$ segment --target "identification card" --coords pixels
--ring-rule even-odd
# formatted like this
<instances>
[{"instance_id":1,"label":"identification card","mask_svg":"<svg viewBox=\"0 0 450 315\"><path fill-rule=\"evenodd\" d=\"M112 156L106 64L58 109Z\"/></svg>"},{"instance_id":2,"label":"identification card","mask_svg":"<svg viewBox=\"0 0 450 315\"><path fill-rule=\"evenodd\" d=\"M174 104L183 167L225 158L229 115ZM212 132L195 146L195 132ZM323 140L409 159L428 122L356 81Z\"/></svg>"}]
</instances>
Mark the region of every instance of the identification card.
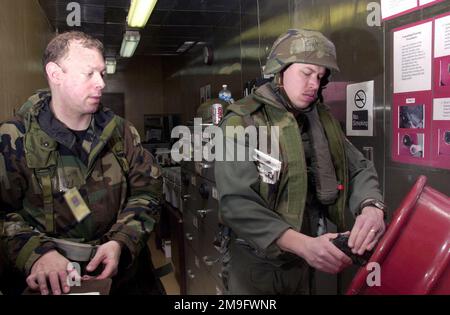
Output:
<instances>
[{"instance_id":1,"label":"identification card","mask_svg":"<svg viewBox=\"0 0 450 315\"><path fill-rule=\"evenodd\" d=\"M80 222L89 215L91 211L90 210L76 187L75 187L66 191L64 195L65 200L72 212L77 221Z\"/></svg>"},{"instance_id":2,"label":"identification card","mask_svg":"<svg viewBox=\"0 0 450 315\"><path fill-rule=\"evenodd\" d=\"M254 148L254 153L253 158L257 163L258 172L264 183L272 184L276 184L279 179L280 174L281 170L282 162Z\"/></svg>"}]
</instances>

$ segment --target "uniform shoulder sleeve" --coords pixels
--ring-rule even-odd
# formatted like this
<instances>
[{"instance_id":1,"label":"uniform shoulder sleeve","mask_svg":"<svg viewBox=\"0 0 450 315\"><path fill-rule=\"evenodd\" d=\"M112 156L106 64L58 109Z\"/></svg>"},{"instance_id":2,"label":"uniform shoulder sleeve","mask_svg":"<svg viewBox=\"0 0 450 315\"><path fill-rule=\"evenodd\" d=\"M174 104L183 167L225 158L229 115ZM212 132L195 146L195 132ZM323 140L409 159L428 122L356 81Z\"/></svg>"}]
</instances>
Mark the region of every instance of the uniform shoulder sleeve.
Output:
<instances>
[{"instance_id":1,"label":"uniform shoulder sleeve","mask_svg":"<svg viewBox=\"0 0 450 315\"><path fill-rule=\"evenodd\" d=\"M23 142L23 138L25 134L25 129L24 125L21 121L17 120L12 120L0 124L0 137L2 153L9 145L13 150L17 150L18 145ZM19 149L21 148L19 145Z\"/></svg>"},{"instance_id":2,"label":"uniform shoulder sleeve","mask_svg":"<svg viewBox=\"0 0 450 315\"><path fill-rule=\"evenodd\" d=\"M124 208L118 215L117 221L107 234L107 239L117 241L125 246L131 255L131 262L137 257L141 249L146 246L146 242L150 233L159 219L159 209L162 192L162 183L161 170L153 156L148 151L143 148L138 131L132 124L125 120L123 122L123 133L124 151L129 167L129 171L127 175L128 192Z\"/></svg>"},{"instance_id":3,"label":"uniform shoulder sleeve","mask_svg":"<svg viewBox=\"0 0 450 315\"><path fill-rule=\"evenodd\" d=\"M361 152L345 137L344 146L348 163L349 179L349 207L352 213L355 214L359 211L360 204L365 200L370 198L382 201L383 199L380 189L377 172L373 162L365 158Z\"/></svg>"},{"instance_id":4,"label":"uniform shoulder sleeve","mask_svg":"<svg viewBox=\"0 0 450 315\"><path fill-rule=\"evenodd\" d=\"M253 95L250 95L230 105L227 109L227 113L232 112L240 116L243 116L248 115L256 111L262 104L254 99Z\"/></svg>"}]
</instances>

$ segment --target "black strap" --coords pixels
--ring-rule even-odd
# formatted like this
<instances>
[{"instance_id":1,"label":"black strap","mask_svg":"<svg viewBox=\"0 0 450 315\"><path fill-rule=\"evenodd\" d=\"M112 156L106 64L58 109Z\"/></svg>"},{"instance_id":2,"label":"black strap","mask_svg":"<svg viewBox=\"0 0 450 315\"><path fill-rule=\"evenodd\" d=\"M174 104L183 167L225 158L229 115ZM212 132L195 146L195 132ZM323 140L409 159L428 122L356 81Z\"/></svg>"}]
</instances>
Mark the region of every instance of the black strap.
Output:
<instances>
[{"instance_id":1,"label":"black strap","mask_svg":"<svg viewBox=\"0 0 450 315\"><path fill-rule=\"evenodd\" d=\"M171 263L168 263L160 267L154 269L153 274L154 272L155 277L160 278L161 278L173 272L173 267Z\"/></svg>"},{"instance_id":2,"label":"black strap","mask_svg":"<svg viewBox=\"0 0 450 315\"><path fill-rule=\"evenodd\" d=\"M35 169L35 176L37 177L42 189L44 207L45 219L45 226L46 232L51 234L55 232L54 219L53 195L52 184L51 178L52 178L50 169Z\"/></svg>"}]
</instances>

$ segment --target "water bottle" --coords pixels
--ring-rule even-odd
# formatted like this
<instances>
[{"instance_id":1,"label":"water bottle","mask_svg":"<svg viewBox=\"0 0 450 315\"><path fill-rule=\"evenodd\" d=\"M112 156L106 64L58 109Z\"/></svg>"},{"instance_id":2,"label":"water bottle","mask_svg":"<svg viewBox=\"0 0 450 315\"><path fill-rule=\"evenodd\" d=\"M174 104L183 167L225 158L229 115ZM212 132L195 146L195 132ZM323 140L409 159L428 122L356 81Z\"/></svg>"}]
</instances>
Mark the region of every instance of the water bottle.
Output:
<instances>
[{"instance_id":1,"label":"water bottle","mask_svg":"<svg viewBox=\"0 0 450 315\"><path fill-rule=\"evenodd\" d=\"M227 85L225 83L222 87L222 89L219 93L219 99L220 99L226 102L231 103L233 102L231 93L232 92L227 89Z\"/></svg>"}]
</instances>

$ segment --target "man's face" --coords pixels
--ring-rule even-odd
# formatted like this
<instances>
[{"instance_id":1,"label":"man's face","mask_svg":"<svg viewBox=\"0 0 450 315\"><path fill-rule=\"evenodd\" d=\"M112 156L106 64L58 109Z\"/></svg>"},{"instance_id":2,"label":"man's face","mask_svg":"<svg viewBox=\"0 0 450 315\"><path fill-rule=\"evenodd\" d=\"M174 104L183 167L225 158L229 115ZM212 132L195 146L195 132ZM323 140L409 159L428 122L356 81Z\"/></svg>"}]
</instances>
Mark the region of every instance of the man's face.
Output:
<instances>
[{"instance_id":1,"label":"man's face","mask_svg":"<svg viewBox=\"0 0 450 315\"><path fill-rule=\"evenodd\" d=\"M285 70L283 74L283 87L293 106L297 109L305 109L318 98L317 94L320 86L321 80L326 74L326 67L309 64L294 63Z\"/></svg>"},{"instance_id":2,"label":"man's face","mask_svg":"<svg viewBox=\"0 0 450 315\"><path fill-rule=\"evenodd\" d=\"M62 70L60 83L57 87L61 96L64 108L72 114L78 115L91 114L97 111L105 84L103 78L105 71L105 67L104 58L98 50L83 47L78 42L71 42L67 55L57 62L57 63Z\"/></svg>"}]
</instances>

